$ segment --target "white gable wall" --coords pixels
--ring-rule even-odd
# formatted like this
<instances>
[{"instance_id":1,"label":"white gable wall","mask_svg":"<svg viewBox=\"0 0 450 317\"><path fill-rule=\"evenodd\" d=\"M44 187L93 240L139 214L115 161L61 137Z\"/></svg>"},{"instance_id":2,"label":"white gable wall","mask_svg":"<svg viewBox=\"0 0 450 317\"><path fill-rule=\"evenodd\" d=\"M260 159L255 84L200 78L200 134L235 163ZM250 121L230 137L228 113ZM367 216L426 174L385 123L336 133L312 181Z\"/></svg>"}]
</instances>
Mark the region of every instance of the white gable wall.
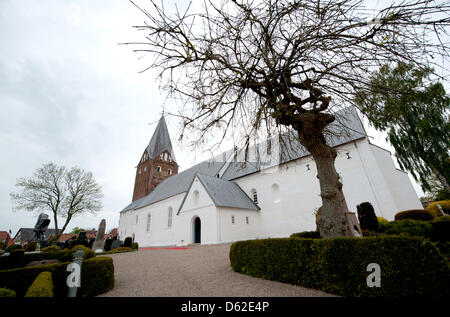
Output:
<instances>
[{"instance_id":1,"label":"white gable wall","mask_svg":"<svg viewBox=\"0 0 450 317\"><path fill-rule=\"evenodd\" d=\"M233 208L220 207L217 211L218 216L217 221L217 242L219 243L232 242L242 240L248 240L261 238L265 237L261 233L261 216L259 211L255 211ZM234 217L234 225L232 222L232 217ZM248 217L248 223L247 225L246 217Z\"/></svg>"},{"instance_id":2,"label":"white gable wall","mask_svg":"<svg viewBox=\"0 0 450 317\"><path fill-rule=\"evenodd\" d=\"M180 245L192 244L194 240L194 226L193 224L196 217L199 217L201 222L201 243L206 244L212 244L217 243L217 208L198 178L196 176L186 196L182 209L177 217L179 226L178 228L179 234L177 243ZM199 195L195 198L195 191Z\"/></svg>"}]
</instances>

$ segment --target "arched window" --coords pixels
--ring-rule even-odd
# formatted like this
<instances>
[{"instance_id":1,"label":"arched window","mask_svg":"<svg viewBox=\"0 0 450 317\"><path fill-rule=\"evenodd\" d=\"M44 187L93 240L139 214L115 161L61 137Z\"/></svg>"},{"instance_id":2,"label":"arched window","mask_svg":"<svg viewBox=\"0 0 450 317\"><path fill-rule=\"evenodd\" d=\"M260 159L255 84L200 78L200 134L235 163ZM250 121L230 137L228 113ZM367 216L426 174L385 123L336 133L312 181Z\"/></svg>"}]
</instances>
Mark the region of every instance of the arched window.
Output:
<instances>
[{"instance_id":1,"label":"arched window","mask_svg":"<svg viewBox=\"0 0 450 317\"><path fill-rule=\"evenodd\" d=\"M198 204L199 196L199 192L196 190L193 192L194 204Z\"/></svg>"},{"instance_id":2,"label":"arched window","mask_svg":"<svg viewBox=\"0 0 450 317\"><path fill-rule=\"evenodd\" d=\"M276 203L280 201L280 189L278 184L274 184L271 186L272 198L273 202L275 202Z\"/></svg>"},{"instance_id":3,"label":"arched window","mask_svg":"<svg viewBox=\"0 0 450 317\"><path fill-rule=\"evenodd\" d=\"M258 197L256 189L252 189L251 192L251 196L255 204L258 204Z\"/></svg>"},{"instance_id":4,"label":"arched window","mask_svg":"<svg viewBox=\"0 0 450 317\"><path fill-rule=\"evenodd\" d=\"M146 231L149 232L150 230L151 218L151 214L147 214L147 222Z\"/></svg>"},{"instance_id":5,"label":"arched window","mask_svg":"<svg viewBox=\"0 0 450 317\"><path fill-rule=\"evenodd\" d=\"M169 207L168 212L168 228L171 228L172 226L172 219L173 211L172 207Z\"/></svg>"},{"instance_id":6,"label":"arched window","mask_svg":"<svg viewBox=\"0 0 450 317\"><path fill-rule=\"evenodd\" d=\"M172 175L172 169L168 169L168 175Z\"/></svg>"},{"instance_id":7,"label":"arched window","mask_svg":"<svg viewBox=\"0 0 450 317\"><path fill-rule=\"evenodd\" d=\"M157 172L160 173L161 173L162 169L161 166L157 166Z\"/></svg>"},{"instance_id":8,"label":"arched window","mask_svg":"<svg viewBox=\"0 0 450 317\"><path fill-rule=\"evenodd\" d=\"M167 161L168 160L168 156L167 152L165 153L164 154L164 161Z\"/></svg>"}]
</instances>

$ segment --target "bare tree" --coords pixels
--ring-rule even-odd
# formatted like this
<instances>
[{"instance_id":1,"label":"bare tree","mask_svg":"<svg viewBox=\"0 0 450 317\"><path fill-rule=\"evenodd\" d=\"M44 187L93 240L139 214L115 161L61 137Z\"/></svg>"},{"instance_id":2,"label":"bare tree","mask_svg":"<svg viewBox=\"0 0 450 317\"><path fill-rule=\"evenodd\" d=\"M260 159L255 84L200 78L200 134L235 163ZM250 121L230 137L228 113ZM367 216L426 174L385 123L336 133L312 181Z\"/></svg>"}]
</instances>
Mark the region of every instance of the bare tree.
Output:
<instances>
[{"instance_id":1,"label":"bare tree","mask_svg":"<svg viewBox=\"0 0 450 317\"><path fill-rule=\"evenodd\" d=\"M101 200L103 196L101 188L96 182L91 172L86 172L80 168L74 167L69 170L62 166L58 166L53 163L47 163L37 170L31 178L19 178L15 186L23 188L20 193L11 193L10 196L15 203L14 210L18 210L23 209L29 211L35 211L39 212L48 210L52 212L56 233L56 242L64 231L72 218L76 216L88 213L96 214L102 207ZM64 224L61 230L58 229L58 222L57 215L66 219Z\"/></svg>"},{"instance_id":2,"label":"bare tree","mask_svg":"<svg viewBox=\"0 0 450 317\"><path fill-rule=\"evenodd\" d=\"M318 225L322 237L346 236L348 226L345 214L348 209L342 190L342 185L335 167L336 150L327 144L324 132L335 119L334 113L341 107L352 105L355 93L371 86L367 75L385 63L403 61L421 67L448 56L448 44L444 38L449 21L449 3L426 0L397 1L382 9L374 16L363 6L365 2L358 0L341 1L307 0L261 0L221 1L205 0L201 9L191 8L191 4L185 9L167 8L150 0L150 11L130 1L147 16L145 23L134 27L147 33L145 42L123 43L136 45L135 51L150 53L154 60L146 70L152 68L158 70L162 89L181 103L181 110L173 114L182 118L182 138L186 128L198 143L207 141L219 131L222 138L239 130L243 140L249 140L249 136L262 131L269 132L277 128L294 131L300 142L312 155L316 163L323 205Z\"/></svg>"}]
</instances>

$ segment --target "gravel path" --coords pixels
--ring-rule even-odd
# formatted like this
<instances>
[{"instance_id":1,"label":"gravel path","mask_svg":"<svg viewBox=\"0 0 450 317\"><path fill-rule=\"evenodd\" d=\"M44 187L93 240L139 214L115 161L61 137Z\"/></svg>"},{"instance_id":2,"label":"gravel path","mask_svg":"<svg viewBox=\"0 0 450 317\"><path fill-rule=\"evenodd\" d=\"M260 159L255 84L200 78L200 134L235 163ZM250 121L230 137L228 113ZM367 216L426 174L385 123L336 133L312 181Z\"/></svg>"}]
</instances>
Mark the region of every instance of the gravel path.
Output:
<instances>
[{"instance_id":1,"label":"gravel path","mask_svg":"<svg viewBox=\"0 0 450 317\"><path fill-rule=\"evenodd\" d=\"M229 249L232 244L221 244L223 245L194 246L190 249L178 250L163 249L141 250L134 252L107 255L113 258L115 271L115 285L112 290L100 296L105 297L123 297L127 296L140 297L282 297L313 297L334 296L323 292L293 285L261 279L234 272L231 268L229 258Z\"/></svg>"}]
</instances>

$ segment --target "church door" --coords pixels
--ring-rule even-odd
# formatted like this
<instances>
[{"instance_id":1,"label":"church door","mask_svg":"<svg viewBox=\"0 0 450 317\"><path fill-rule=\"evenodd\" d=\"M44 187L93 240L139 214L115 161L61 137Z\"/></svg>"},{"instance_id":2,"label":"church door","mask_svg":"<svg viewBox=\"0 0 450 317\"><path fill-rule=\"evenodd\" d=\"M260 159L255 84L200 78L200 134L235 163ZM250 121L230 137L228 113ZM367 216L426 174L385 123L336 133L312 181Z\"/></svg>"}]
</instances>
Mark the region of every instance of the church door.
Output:
<instances>
[{"instance_id":1,"label":"church door","mask_svg":"<svg viewBox=\"0 0 450 317\"><path fill-rule=\"evenodd\" d=\"M201 243L201 221L199 217L197 217L194 222L194 243Z\"/></svg>"}]
</instances>

